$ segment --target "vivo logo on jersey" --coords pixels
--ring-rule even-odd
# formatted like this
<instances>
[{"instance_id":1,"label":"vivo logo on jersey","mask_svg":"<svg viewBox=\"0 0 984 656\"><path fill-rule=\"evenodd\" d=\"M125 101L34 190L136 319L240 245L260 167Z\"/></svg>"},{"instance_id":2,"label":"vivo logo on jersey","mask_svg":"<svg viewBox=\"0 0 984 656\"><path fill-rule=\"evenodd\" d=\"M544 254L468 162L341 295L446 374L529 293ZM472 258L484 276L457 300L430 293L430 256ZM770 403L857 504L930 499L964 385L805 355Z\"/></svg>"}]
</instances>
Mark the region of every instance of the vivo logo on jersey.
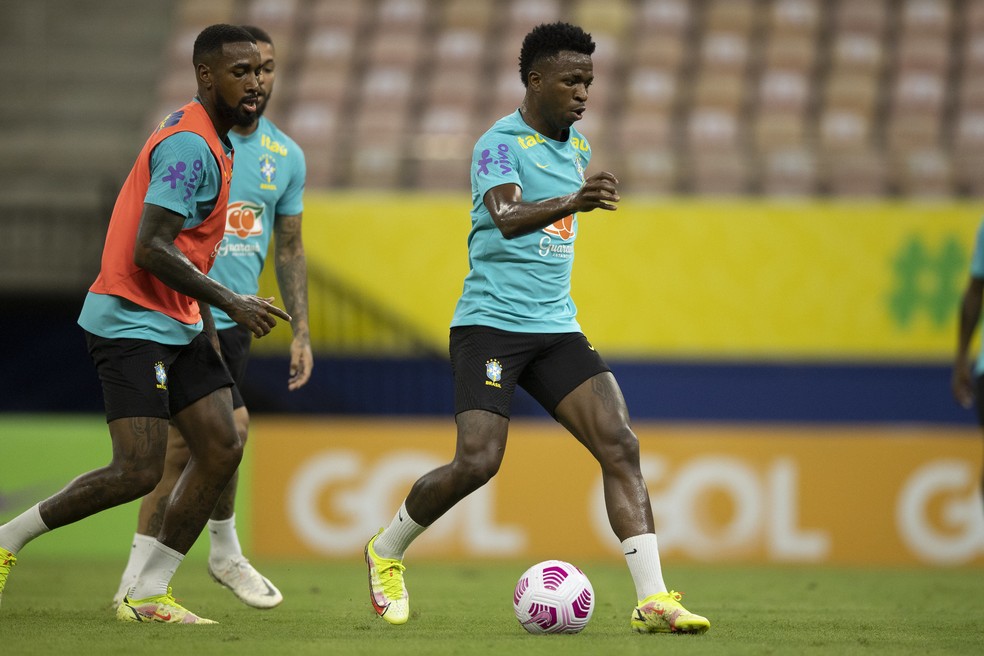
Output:
<instances>
[{"instance_id":1,"label":"vivo logo on jersey","mask_svg":"<svg viewBox=\"0 0 984 656\"><path fill-rule=\"evenodd\" d=\"M263 234L262 218L264 211L264 206L242 201L228 204L225 234L234 235L242 239Z\"/></svg>"},{"instance_id":2,"label":"vivo logo on jersey","mask_svg":"<svg viewBox=\"0 0 984 656\"><path fill-rule=\"evenodd\" d=\"M506 144L498 144L497 149L498 153L497 156L492 156L490 149L482 149L481 157L477 163L479 175L488 175L490 172L488 168L490 164L497 164L499 168L499 172L503 175L510 173L512 169L508 160L509 148Z\"/></svg>"}]
</instances>

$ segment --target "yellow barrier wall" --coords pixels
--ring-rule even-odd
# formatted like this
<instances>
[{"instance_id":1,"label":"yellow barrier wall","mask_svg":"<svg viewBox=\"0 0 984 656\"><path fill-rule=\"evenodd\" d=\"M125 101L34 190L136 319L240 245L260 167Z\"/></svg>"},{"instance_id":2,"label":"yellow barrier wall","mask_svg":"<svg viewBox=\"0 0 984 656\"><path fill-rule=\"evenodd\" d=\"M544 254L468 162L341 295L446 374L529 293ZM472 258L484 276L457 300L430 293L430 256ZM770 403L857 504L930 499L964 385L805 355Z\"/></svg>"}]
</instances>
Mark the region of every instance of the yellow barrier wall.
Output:
<instances>
[{"instance_id":1,"label":"yellow barrier wall","mask_svg":"<svg viewBox=\"0 0 984 656\"><path fill-rule=\"evenodd\" d=\"M573 293L585 333L610 357L792 358L902 360L949 359L955 332L956 303L963 284L981 208L971 203L814 202L665 200L625 200L616 213L594 212L580 216ZM337 272L353 286L411 320L439 349L446 348L448 324L467 269L468 198L418 195L311 194L306 199L305 239L310 262Z\"/></svg>"},{"instance_id":2,"label":"yellow barrier wall","mask_svg":"<svg viewBox=\"0 0 984 656\"><path fill-rule=\"evenodd\" d=\"M643 424L637 426L663 557L677 561L824 563L858 565L984 565L984 514L978 489L981 443L977 429L934 429L919 427L752 427ZM452 458L454 444L453 420L295 420L259 418L251 440L254 462L253 531L256 556L353 558L378 527L388 524L415 479ZM413 558L464 557L503 557L583 559L621 556L605 514L599 469L587 452L552 422L514 421L501 473L437 522L414 546Z\"/></svg>"}]
</instances>

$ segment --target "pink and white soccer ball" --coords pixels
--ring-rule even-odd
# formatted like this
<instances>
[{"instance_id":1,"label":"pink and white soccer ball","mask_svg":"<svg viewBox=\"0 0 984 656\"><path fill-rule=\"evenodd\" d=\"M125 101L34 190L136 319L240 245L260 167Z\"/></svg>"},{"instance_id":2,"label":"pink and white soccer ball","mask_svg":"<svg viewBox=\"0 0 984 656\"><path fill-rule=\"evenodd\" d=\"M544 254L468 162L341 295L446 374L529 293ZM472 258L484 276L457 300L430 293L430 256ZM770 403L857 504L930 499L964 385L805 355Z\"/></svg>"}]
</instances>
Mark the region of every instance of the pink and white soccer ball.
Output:
<instances>
[{"instance_id":1,"label":"pink and white soccer ball","mask_svg":"<svg viewBox=\"0 0 984 656\"><path fill-rule=\"evenodd\" d=\"M520 578L515 588L513 601L515 614L519 622L528 632L536 634L551 633L578 633L586 626L593 612L594 602L594 593L590 582L581 570L569 563L558 560L548 560L532 566Z\"/></svg>"}]
</instances>

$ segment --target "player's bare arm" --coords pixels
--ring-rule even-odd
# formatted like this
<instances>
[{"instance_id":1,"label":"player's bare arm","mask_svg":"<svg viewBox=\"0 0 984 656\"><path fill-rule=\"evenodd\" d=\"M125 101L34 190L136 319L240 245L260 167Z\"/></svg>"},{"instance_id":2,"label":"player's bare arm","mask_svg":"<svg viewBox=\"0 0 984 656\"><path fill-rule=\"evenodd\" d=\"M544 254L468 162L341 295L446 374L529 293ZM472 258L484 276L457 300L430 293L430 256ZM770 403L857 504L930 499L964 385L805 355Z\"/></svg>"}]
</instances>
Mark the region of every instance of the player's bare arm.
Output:
<instances>
[{"instance_id":1,"label":"player's bare arm","mask_svg":"<svg viewBox=\"0 0 984 656\"><path fill-rule=\"evenodd\" d=\"M984 279L971 277L964 292L960 309L958 341L958 347L953 369L951 382L952 392L957 401L964 407L969 408L974 404L974 384L973 365L970 354L970 349L972 338L980 319L982 308L982 295L984 295Z\"/></svg>"},{"instance_id":2,"label":"player's bare arm","mask_svg":"<svg viewBox=\"0 0 984 656\"><path fill-rule=\"evenodd\" d=\"M258 338L268 334L276 323L276 316L290 322L290 315L270 303L271 299L264 299L254 296L236 294L204 274L180 251L174 243L183 226L184 217L157 205L145 204L139 227L134 250L134 264L148 271L175 290L203 302L223 309L233 320L247 328Z\"/></svg>"},{"instance_id":3,"label":"player's bare arm","mask_svg":"<svg viewBox=\"0 0 984 656\"><path fill-rule=\"evenodd\" d=\"M524 202L522 198L522 189L516 184L506 184L493 187L484 195L484 202L495 224L506 239L510 239L537 231L574 212L586 212L596 209L615 210L620 197L617 190L618 180L612 173L605 171L588 177L576 193L536 202Z\"/></svg>"},{"instance_id":4,"label":"player's bare arm","mask_svg":"<svg viewBox=\"0 0 984 656\"><path fill-rule=\"evenodd\" d=\"M290 349L290 363L288 389L292 391L302 387L310 378L313 367L313 356L310 341L310 333L308 319L307 273L305 254L302 238L302 214L278 216L275 223L275 266L278 283L285 307L292 317L293 338Z\"/></svg>"}]
</instances>

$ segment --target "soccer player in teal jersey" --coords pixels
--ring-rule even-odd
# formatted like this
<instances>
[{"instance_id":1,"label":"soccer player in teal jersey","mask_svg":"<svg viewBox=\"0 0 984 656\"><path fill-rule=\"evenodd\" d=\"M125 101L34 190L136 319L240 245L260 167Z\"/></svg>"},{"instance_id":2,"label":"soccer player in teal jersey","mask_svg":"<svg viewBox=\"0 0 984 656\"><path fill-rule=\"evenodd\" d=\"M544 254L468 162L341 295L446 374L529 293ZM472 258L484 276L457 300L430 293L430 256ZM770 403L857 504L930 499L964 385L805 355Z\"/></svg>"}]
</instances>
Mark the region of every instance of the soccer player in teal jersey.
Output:
<instances>
[{"instance_id":1,"label":"soccer player in teal jersey","mask_svg":"<svg viewBox=\"0 0 984 656\"><path fill-rule=\"evenodd\" d=\"M254 295L236 293L207 276L224 229L232 172L232 148L226 134L235 125L251 125L258 109L260 53L251 34L236 26L221 24L206 27L195 40L192 57L198 96L162 121L144 144L119 194L111 216L98 275L87 296L79 320L102 386L113 459L104 467L80 475L59 491L0 527L0 595L21 549L40 535L149 493L162 477L170 423L181 427L194 458L175 485L175 494L162 505L158 532L150 541L150 553L133 586L116 611L117 618L125 622L214 623L185 609L172 594L169 581L208 521L208 516L241 461L242 443L236 429L231 393L232 377L213 345L215 333L209 306L220 308L258 337L268 334L279 318L290 320L289 314ZM73 610L64 621L86 616L87 596L75 594ZM67 596L63 590L51 590L51 595Z\"/></svg>"},{"instance_id":2,"label":"soccer player in teal jersey","mask_svg":"<svg viewBox=\"0 0 984 656\"><path fill-rule=\"evenodd\" d=\"M975 406L979 425L984 429L984 348L974 359L970 351L973 338L980 320L984 295L984 220L978 227L968 280L962 296L958 322L958 341L951 382L953 395L960 404L968 409ZM980 487L981 498L984 503L984 471L982 471Z\"/></svg>"},{"instance_id":3,"label":"soccer player in teal jersey","mask_svg":"<svg viewBox=\"0 0 984 656\"><path fill-rule=\"evenodd\" d=\"M519 110L495 123L478 141L473 152L471 174L473 204L468 247L470 269L451 324L450 349L455 385L457 446L453 461L418 478L389 526L370 539L365 549L371 601L376 613L392 624L404 624L409 616L409 599L404 580L404 555L411 542L455 504L488 481L499 469L506 445L511 399L517 384L523 387L599 461L610 523L622 546L638 597L629 624L635 631L702 633L710 627L708 620L683 608L680 593L668 590L663 580L649 495L640 468L638 440L630 428L625 402L612 372L581 333L569 287L580 212L617 209L617 178L609 172L586 175L592 151L588 141L573 126L585 110L593 75L591 55L596 45L582 29L563 22L537 26L525 38L520 55L520 75L527 92ZM579 527L571 526L572 541Z\"/></svg>"},{"instance_id":4,"label":"soccer player in teal jersey","mask_svg":"<svg viewBox=\"0 0 984 656\"><path fill-rule=\"evenodd\" d=\"M243 26L256 40L261 57L260 104L252 124L231 129L228 136L235 149L235 165L228 206L225 236L219 246L210 277L238 293L256 294L258 281L274 232L277 276L284 304L292 318L293 341L291 345L288 389L297 390L309 380L313 366L307 316L306 268L301 229L306 170L303 150L263 115L273 90L275 75L275 54L270 35L259 27ZM284 598L275 585L257 571L243 555L235 525L234 507L238 478L235 474L213 510L207 525L210 541L208 570L213 579L228 588L247 605L263 609L277 606ZM161 520L161 511L191 455L179 430L170 427L164 475L155 490L143 498L130 556L113 603L117 607L140 571ZM222 355L237 385L232 388L235 423L242 442L247 442L249 415L239 390L244 378L252 336L218 308L212 308Z\"/></svg>"}]
</instances>

